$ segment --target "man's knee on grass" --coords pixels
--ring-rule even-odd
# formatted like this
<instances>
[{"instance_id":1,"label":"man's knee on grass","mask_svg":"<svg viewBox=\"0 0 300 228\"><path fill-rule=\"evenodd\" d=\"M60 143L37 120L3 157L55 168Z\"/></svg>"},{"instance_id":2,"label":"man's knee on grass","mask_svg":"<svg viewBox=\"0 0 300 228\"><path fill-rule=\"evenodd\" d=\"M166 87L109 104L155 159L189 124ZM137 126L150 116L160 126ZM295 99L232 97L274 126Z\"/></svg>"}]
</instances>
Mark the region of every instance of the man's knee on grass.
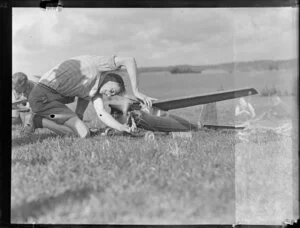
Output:
<instances>
[{"instance_id":1,"label":"man's knee on grass","mask_svg":"<svg viewBox=\"0 0 300 228\"><path fill-rule=\"evenodd\" d=\"M35 129L40 128L46 128L54 132L59 135L71 135L76 134L83 138L85 138L90 135L89 134L89 130L85 127L84 123L78 123L78 116L73 119L71 117L71 121L66 121L66 124L59 124L47 118L43 117L39 115L33 114L33 116L29 117L30 121L26 120L27 122L25 128L25 134L26 132L31 133L33 133Z\"/></svg>"},{"instance_id":2,"label":"man's knee on grass","mask_svg":"<svg viewBox=\"0 0 300 228\"><path fill-rule=\"evenodd\" d=\"M84 122L77 117L72 117L63 124L68 127L69 127L78 135L82 138L86 138L90 136L89 128L84 124Z\"/></svg>"}]
</instances>

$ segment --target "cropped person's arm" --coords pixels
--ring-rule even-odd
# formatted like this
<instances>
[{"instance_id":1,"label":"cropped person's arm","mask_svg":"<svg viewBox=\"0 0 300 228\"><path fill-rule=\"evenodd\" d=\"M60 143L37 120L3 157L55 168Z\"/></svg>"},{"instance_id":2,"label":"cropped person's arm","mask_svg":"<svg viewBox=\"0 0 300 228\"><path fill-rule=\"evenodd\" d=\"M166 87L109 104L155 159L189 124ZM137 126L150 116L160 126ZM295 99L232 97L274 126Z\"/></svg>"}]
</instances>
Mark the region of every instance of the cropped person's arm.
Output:
<instances>
[{"instance_id":1,"label":"cropped person's arm","mask_svg":"<svg viewBox=\"0 0 300 228\"><path fill-rule=\"evenodd\" d=\"M116 120L105 110L102 98L99 95L92 100L97 115L102 122L108 126L117 130L122 131L131 132L131 128L129 126L121 124Z\"/></svg>"}]
</instances>

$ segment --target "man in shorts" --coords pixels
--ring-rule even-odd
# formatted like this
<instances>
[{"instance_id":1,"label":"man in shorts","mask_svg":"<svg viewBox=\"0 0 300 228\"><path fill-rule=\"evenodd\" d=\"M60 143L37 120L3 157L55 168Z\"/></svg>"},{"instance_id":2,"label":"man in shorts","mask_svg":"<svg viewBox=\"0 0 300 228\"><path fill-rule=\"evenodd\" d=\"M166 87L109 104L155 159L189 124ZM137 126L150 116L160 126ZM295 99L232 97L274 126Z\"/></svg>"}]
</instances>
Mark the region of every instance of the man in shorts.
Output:
<instances>
[{"instance_id":1,"label":"man in shorts","mask_svg":"<svg viewBox=\"0 0 300 228\"><path fill-rule=\"evenodd\" d=\"M122 93L123 86L120 80L120 76L114 72L124 66L128 73L134 96L143 101L147 106L151 106L154 99L145 95L139 91L138 87L137 68L135 59L131 57L105 56L97 56L88 55L71 58L57 65L41 77L37 85L32 91L29 97L29 101L33 114L30 123L26 128L25 133L32 133L37 128L47 128L60 134L76 134L83 138L85 138L91 135L90 131L82 120L83 114L91 100L96 111L97 115L104 124L119 131L132 132L132 128L125 124L122 124L117 121L105 110L103 102L103 96L111 96ZM75 113L65 105L74 101L75 97L78 97Z\"/></svg>"}]
</instances>

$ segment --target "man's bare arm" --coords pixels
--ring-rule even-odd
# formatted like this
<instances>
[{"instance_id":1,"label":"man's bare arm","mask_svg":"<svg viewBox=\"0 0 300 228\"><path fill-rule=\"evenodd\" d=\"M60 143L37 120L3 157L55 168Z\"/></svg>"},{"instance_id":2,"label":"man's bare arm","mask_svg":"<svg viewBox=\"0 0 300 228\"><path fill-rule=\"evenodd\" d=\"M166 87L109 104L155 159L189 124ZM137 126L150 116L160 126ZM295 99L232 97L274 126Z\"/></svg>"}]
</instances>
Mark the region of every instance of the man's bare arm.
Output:
<instances>
[{"instance_id":1,"label":"man's bare arm","mask_svg":"<svg viewBox=\"0 0 300 228\"><path fill-rule=\"evenodd\" d=\"M137 75L137 67L136 63L135 58L131 57L115 57L115 62L117 66L124 66L126 69L128 73L130 80L133 92L134 95L138 98L142 100L146 105L151 106L152 104L152 100L156 100L157 99L153 98L147 96L139 91L139 83Z\"/></svg>"},{"instance_id":2,"label":"man's bare arm","mask_svg":"<svg viewBox=\"0 0 300 228\"><path fill-rule=\"evenodd\" d=\"M120 66L124 66L126 69L128 73L130 80L133 92L133 93L138 92L138 85L137 68L136 62L134 58L132 57L120 57L116 56L115 58L115 62L118 67Z\"/></svg>"},{"instance_id":3,"label":"man's bare arm","mask_svg":"<svg viewBox=\"0 0 300 228\"><path fill-rule=\"evenodd\" d=\"M92 100L94 107L97 114L97 115L102 122L108 126L117 130L122 131L131 132L131 130L129 126L121 124L116 120L105 110L103 101L101 97L99 96L96 97Z\"/></svg>"}]
</instances>

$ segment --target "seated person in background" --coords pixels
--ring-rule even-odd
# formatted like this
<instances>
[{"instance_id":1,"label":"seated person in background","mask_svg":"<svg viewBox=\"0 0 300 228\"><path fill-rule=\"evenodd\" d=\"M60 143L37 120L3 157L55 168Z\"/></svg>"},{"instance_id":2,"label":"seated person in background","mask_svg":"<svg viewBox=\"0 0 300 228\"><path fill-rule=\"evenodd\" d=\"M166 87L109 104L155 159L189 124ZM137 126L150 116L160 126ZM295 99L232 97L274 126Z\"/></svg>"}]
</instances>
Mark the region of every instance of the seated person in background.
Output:
<instances>
[{"instance_id":1,"label":"seated person in background","mask_svg":"<svg viewBox=\"0 0 300 228\"><path fill-rule=\"evenodd\" d=\"M235 115L237 118L237 122L240 124L246 124L252 119L256 116L255 110L254 109L250 102L248 102L244 99L246 98L240 98L239 101L238 105L236 107L235 111Z\"/></svg>"},{"instance_id":2,"label":"seated person in background","mask_svg":"<svg viewBox=\"0 0 300 228\"><path fill-rule=\"evenodd\" d=\"M287 104L283 103L283 102L279 96L275 94L270 97L271 101L271 103L265 112L264 112L258 117L250 121L251 125L250 123L247 127L246 130L251 130L254 132L259 129L267 130L271 130L278 133L287 135L291 133L292 127L292 116L290 112L290 108Z\"/></svg>"},{"instance_id":3,"label":"seated person in background","mask_svg":"<svg viewBox=\"0 0 300 228\"><path fill-rule=\"evenodd\" d=\"M289 107L283 103L281 98L277 95L276 94L271 97L272 106L268 112L268 116L270 119L277 120L286 119L290 118Z\"/></svg>"},{"instance_id":4,"label":"seated person in background","mask_svg":"<svg viewBox=\"0 0 300 228\"><path fill-rule=\"evenodd\" d=\"M288 105L284 104L282 100L279 96L275 94L270 97L271 103L268 107L266 111L261 114L260 116L255 119L255 121L265 120L266 121L277 122L286 121L290 120L291 117L290 108Z\"/></svg>"}]
</instances>

